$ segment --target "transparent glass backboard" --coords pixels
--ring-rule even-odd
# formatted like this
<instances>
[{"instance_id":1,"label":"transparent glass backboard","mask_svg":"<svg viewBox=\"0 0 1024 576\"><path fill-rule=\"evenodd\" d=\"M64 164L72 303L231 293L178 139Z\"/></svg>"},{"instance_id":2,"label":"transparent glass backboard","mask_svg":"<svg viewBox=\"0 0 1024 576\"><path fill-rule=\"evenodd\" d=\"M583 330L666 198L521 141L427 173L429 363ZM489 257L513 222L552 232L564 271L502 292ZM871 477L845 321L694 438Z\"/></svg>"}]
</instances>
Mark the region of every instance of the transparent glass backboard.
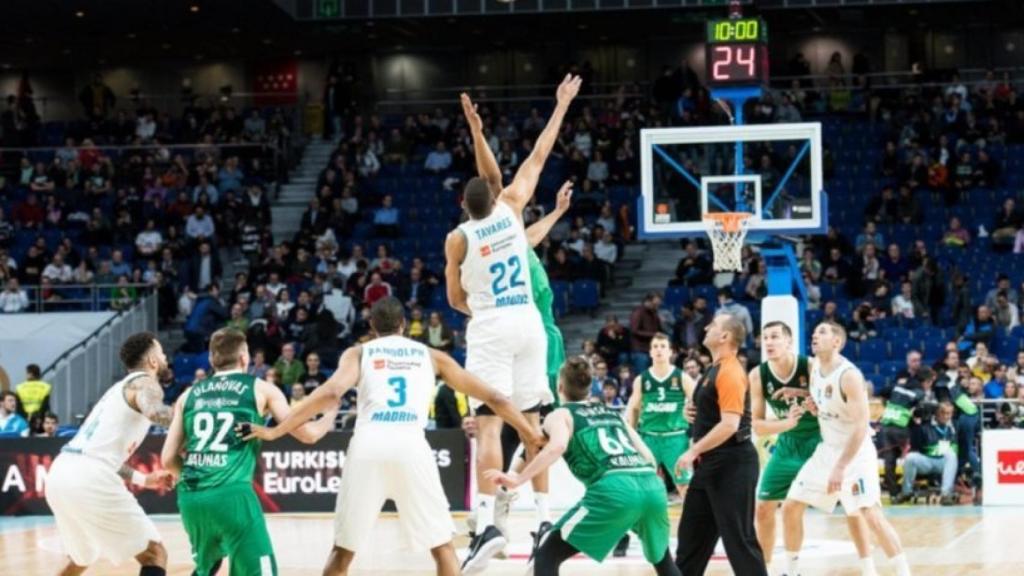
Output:
<instances>
[{"instance_id":1,"label":"transparent glass backboard","mask_svg":"<svg viewBox=\"0 0 1024 576\"><path fill-rule=\"evenodd\" d=\"M641 134L642 205L640 211L640 236L644 238L697 236L705 233L704 214L719 212L748 212L753 214L748 230L754 235L822 233L827 226L827 209L822 177L821 130L819 123L681 128L644 129Z\"/></svg>"}]
</instances>

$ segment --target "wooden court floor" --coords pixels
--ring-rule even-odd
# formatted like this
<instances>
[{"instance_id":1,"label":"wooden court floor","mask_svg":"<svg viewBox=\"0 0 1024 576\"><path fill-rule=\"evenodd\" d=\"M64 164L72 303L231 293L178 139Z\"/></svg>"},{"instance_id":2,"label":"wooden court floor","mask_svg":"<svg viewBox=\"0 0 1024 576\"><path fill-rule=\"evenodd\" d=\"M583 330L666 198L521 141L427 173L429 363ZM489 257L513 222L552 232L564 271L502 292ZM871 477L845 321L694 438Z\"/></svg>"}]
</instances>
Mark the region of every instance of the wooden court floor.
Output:
<instances>
[{"instance_id":1,"label":"wooden court floor","mask_svg":"<svg viewBox=\"0 0 1024 576\"><path fill-rule=\"evenodd\" d=\"M900 535L915 573L932 576L1001 575L1024 575L1024 507L1003 508L915 506L886 509ZM40 517L0 519L0 575L54 575L62 561L61 546L51 519ZM318 576L332 540L332 518L328 515L276 515L268 518L281 576ZM802 562L803 575L859 576L856 557L842 518L810 512L806 520L807 541ZM383 515L375 530L372 549L356 559L354 574L386 576L434 574L429 554L412 552L405 547L394 515ZM654 574L644 562L637 542L633 542L626 559L611 559L601 566L583 558L570 560L563 566L562 575L626 576ZM506 552L510 558L493 562L486 573L503 576L528 574L529 532L533 524L532 514L518 513L512 519L513 538ZM189 546L176 516L156 516L155 520L166 542L170 558L169 575L191 575ZM87 573L108 576L136 575L138 566L126 564L117 567L102 562ZM718 575L733 574L719 550L707 573ZM880 574L896 574L878 550L875 555ZM459 535L456 545L464 547L468 539ZM458 514L456 524L464 530L463 515ZM679 507L673 509L673 522L677 521Z\"/></svg>"}]
</instances>

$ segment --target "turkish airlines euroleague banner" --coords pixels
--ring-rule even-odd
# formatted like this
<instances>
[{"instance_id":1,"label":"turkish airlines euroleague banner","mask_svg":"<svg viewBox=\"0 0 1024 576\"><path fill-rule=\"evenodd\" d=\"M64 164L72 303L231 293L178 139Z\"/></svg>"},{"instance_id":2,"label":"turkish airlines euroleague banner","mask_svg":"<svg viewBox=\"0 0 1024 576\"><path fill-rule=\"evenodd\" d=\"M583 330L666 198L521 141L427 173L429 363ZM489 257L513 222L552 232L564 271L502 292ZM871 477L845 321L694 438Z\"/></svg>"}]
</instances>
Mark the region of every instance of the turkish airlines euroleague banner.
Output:
<instances>
[{"instance_id":1,"label":"turkish airlines euroleague banner","mask_svg":"<svg viewBox=\"0 0 1024 576\"><path fill-rule=\"evenodd\" d=\"M352 432L335 432L328 435L315 445L305 445L289 437L262 446L254 487L266 512L333 512L344 466L346 451L352 436ZM32 438L28 439L0 439L0 515L30 515L51 514L45 499L46 476L52 462L69 438ZM435 455L444 489L453 510L466 509L467 452L465 435L461 430L428 431L426 437ZM147 513L177 513L175 492L140 490L130 487ZM128 463L143 473L159 468L163 436L149 436Z\"/></svg>"}]
</instances>

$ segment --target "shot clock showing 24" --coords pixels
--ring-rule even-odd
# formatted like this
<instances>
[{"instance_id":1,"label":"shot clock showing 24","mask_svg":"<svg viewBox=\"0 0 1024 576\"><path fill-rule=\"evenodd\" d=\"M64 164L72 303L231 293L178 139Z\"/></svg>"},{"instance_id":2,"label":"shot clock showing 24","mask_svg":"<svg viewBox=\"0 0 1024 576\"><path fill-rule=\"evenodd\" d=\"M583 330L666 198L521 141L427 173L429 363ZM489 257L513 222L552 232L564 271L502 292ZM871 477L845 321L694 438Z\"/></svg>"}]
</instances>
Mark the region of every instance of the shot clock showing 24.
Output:
<instances>
[{"instance_id":1,"label":"shot clock showing 24","mask_svg":"<svg viewBox=\"0 0 1024 576\"><path fill-rule=\"evenodd\" d=\"M759 18L740 18L736 19L713 20L707 23L707 41L706 45L707 77L711 86L749 86L762 84L768 82L769 66L767 40L767 24Z\"/></svg>"}]
</instances>

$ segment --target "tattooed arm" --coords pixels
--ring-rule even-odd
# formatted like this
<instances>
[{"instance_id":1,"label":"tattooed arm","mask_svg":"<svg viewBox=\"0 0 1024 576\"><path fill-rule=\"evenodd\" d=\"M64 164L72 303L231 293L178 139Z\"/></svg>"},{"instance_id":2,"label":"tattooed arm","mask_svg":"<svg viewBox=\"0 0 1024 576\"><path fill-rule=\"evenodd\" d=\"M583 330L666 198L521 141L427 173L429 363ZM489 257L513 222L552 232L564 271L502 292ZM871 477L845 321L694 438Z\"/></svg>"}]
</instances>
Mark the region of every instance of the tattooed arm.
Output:
<instances>
[{"instance_id":1,"label":"tattooed arm","mask_svg":"<svg viewBox=\"0 0 1024 576\"><path fill-rule=\"evenodd\" d=\"M162 387L155 379L149 376L143 376L130 381L125 387L125 397L129 405L156 425L165 428L169 427L173 416L173 410L171 406L165 405L163 401L164 395Z\"/></svg>"}]
</instances>

